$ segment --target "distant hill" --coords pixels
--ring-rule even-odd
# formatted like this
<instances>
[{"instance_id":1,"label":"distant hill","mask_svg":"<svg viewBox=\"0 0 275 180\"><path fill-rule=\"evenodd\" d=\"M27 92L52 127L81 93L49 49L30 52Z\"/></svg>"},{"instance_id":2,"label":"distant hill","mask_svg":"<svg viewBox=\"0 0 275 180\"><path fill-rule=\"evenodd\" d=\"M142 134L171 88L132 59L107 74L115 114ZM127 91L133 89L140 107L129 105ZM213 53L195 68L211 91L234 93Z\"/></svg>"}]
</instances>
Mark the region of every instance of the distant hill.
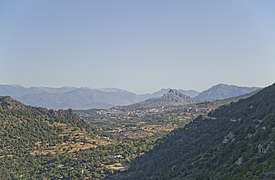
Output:
<instances>
[{"instance_id":1,"label":"distant hill","mask_svg":"<svg viewBox=\"0 0 275 180\"><path fill-rule=\"evenodd\" d=\"M29 105L48 108L55 109L66 109L70 108L75 109L80 109L103 108L110 108L118 105L122 106L140 102L152 98L157 98L161 96L169 91L169 89L163 89L155 93L149 94L143 94L139 95L124 90L113 88L92 89L88 88L63 87L59 88L37 87L26 88L21 86L15 85L0 85L0 96L10 96L19 101ZM196 91L188 90L190 91L178 90L187 94L196 94Z\"/></svg>"},{"instance_id":2,"label":"distant hill","mask_svg":"<svg viewBox=\"0 0 275 180\"><path fill-rule=\"evenodd\" d=\"M223 99L240 96L246 94L259 90L261 88L255 87L242 87L233 85L219 84L218 84L198 94L195 98L196 100L201 101L210 101Z\"/></svg>"},{"instance_id":3,"label":"distant hill","mask_svg":"<svg viewBox=\"0 0 275 180\"><path fill-rule=\"evenodd\" d=\"M169 92L168 91L171 89L167 88L162 88L162 89L156 92L151 94L146 94L142 96L149 96L145 99L153 98L157 98L160 97L165 94ZM198 91L192 90L175 89L173 89L185 95L193 98L194 97L198 95L199 93Z\"/></svg>"},{"instance_id":4,"label":"distant hill","mask_svg":"<svg viewBox=\"0 0 275 180\"><path fill-rule=\"evenodd\" d=\"M139 158L133 163L128 171L112 178L113 179L172 179L275 179L275 146L274 142L275 134L275 84L247 98L229 105L223 106L208 115L208 117L200 117L195 120L181 129L176 130L163 142L154 149L148 153Z\"/></svg>"},{"instance_id":5,"label":"distant hill","mask_svg":"<svg viewBox=\"0 0 275 180\"><path fill-rule=\"evenodd\" d=\"M184 105L194 103L196 103L196 101L190 97L183 94L176 90L170 89L167 93L158 98L154 98L148 99L139 103L137 103L130 105L122 107L118 107L116 108L129 109L134 109L151 108L158 107L175 106Z\"/></svg>"}]
</instances>

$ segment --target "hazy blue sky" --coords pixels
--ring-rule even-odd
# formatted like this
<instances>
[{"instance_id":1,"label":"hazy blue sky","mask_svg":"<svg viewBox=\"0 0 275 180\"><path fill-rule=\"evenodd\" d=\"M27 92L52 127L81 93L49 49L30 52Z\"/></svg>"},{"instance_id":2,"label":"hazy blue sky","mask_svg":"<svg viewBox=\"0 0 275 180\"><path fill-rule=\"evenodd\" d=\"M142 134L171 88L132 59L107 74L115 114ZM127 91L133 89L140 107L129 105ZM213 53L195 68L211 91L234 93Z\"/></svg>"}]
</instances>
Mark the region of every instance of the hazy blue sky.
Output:
<instances>
[{"instance_id":1,"label":"hazy blue sky","mask_svg":"<svg viewBox=\"0 0 275 180\"><path fill-rule=\"evenodd\" d=\"M265 86L275 82L275 1L257 0L207 0L177 0L138 0L134 1L126 0L115 0L111 1L103 0L94 1L90 0L85 1L53 0L38 1L22 0L0 0L0 84L17 84L25 86L49 86L58 87L62 86L109 87L123 88L137 93L152 92L164 87L202 90L220 82L248 86Z\"/></svg>"}]
</instances>

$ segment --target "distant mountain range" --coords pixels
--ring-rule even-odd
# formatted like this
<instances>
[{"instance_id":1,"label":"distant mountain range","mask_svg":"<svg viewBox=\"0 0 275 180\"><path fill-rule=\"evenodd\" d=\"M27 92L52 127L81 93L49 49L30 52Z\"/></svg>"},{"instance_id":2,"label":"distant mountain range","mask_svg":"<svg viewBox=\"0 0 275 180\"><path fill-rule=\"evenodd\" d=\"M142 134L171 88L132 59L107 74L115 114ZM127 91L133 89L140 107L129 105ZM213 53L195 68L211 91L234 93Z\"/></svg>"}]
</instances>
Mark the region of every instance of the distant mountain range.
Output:
<instances>
[{"instance_id":1,"label":"distant mountain range","mask_svg":"<svg viewBox=\"0 0 275 180\"><path fill-rule=\"evenodd\" d=\"M110 108L116 106L124 106L133 104L148 100L145 104L153 100L151 98L160 98L171 89L162 89L154 93L150 94L143 94L139 95L125 90L113 88L92 89L90 88L63 87L59 88L41 87L34 87L26 88L21 86L15 85L0 85L0 96L10 96L17 100L29 105L42 107L54 109L69 109L67 108L77 109ZM176 91L181 93L192 98L194 98L198 101L207 101L219 99L223 99L237 96L252 92L259 88L251 88L234 86L224 85L217 85L201 93L193 90L187 90L177 89ZM145 108L148 105L144 105Z\"/></svg>"},{"instance_id":2,"label":"distant mountain range","mask_svg":"<svg viewBox=\"0 0 275 180\"><path fill-rule=\"evenodd\" d=\"M124 105L131 104L140 101L144 100L137 95L133 93L118 89L111 88L97 89L84 88L66 87L57 88L39 87L35 87L27 88L20 86L0 85L0 96L10 96L17 100L29 105L36 106L44 107L54 109L65 109L69 108L76 109L104 108L109 108L114 106L123 104Z\"/></svg>"},{"instance_id":3,"label":"distant mountain range","mask_svg":"<svg viewBox=\"0 0 275 180\"><path fill-rule=\"evenodd\" d=\"M192 98L188 96L187 96L180 92L176 90L171 89L166 93L161 96L163 97L148 99L144 101L130 105L122 107L118 107L118 108L131 109L137 109L150 108L159 107L176 106L189 104L196 103L196 101Z\"/></svg>"},{"instance_id":4,"label":"distant mountain range","mask_svg":"<svg viewBox=\"0 0 275 180\"><path fill-rule=\"evenodd\" d=\"M54 109L66 109L70 108L75 109L107 108L109 108L120 105L128 105L143 101L147 99L160 97L164 94L170 90L168 89L162 89L154 93L150 94L142 94L140 95L126 91L121 89L111 88L94 89L88 88L64 87L59 88L39 87L34 87L26 88L21 86L15 85L0 85L0 96L10 96L17 100L29 105L42 107ZM198 94L198 92L191 90L186 91L180 89L179 91L188 94L186 95L194 96Z\"/></svg>"}]
</instances>

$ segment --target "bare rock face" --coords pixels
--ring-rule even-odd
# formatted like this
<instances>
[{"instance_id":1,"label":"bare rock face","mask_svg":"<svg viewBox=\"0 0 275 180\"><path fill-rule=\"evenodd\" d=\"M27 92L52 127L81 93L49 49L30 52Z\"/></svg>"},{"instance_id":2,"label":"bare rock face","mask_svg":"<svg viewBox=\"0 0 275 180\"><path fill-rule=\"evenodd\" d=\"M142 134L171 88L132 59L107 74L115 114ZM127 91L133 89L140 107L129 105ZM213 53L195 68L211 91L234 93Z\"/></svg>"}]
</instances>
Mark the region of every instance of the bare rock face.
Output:
<instances>
[{"instance_id":1,"label":"bare rock face","mask_svg":"<svg viewBox=\"0 0 275 180\"><path fill-rule=\"evenodd\" d=\"M231 132L229 132L225 137L224 135L223 144L225 144L230 143L235 141L235 137L234 139L235 135Z\"/></svg>"},{"instance_id":2,"label":"bare rock face","mask_svg":"<svg viewBox=\"0 0 275 180\"><path fill-rule=\"evenodd\" d=\"M235 163L240 166L242 164L243 158L242 157L238 158L238 159Z\"/></svg>"},{"instance_id":3,"label":"bare rock face","mask_svg":"<svg viewBox=\"0 0 275 180\"><path fill-rule=\"evenodd\" d=\"M258 145L258 153L261 153L266 154L272 147L273 142L272 144L272 142L265 145L261 144Z\"/></svg>"}]
</instances>

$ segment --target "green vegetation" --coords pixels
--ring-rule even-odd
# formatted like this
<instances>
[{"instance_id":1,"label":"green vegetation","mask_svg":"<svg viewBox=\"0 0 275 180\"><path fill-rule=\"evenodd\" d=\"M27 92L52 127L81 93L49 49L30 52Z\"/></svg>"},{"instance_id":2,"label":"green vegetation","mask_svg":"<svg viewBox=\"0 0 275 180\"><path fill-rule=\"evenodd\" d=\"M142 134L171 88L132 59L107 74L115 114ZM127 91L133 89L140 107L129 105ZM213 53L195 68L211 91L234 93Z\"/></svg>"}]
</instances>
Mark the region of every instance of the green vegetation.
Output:
<instances>
[{"instance_id":1,"label":"green vegetation","mask_svg":"<svg viewBox=\"0 0 275 180\"><path fill-rule=\"evenodd\" d=\"M248 98L219 108L213 112L206 118L199 117L194 121L183 128L173 131L169 137L151 151L136 159L131 165L130 169L126 172L124 172L109 178L116 179L198 179L275 179L275 151L274 147L275 131L275 84Z\"/></svg>"},{"instance_id":2,"label":"green vegetation","mask_svg":"<svg viewBox=\"0 0 275 180\"><path fill-rule=\"evenodd\" d=\"M192 179L206 177L219 179L226 177L230 178L237 177L257 177L272 176L274 153L272 155L273 143L270 139L274 139L272 119L274 119L274 96L270 96L266 99L267 90L263 90L261 93L265 92L263 96L258 94L254 97L231 105L229 104L243 98L233 99L180 106L162 107L156 108L125 110L116 109L102 110L89 110L83 111L61 110L57 111L27 106L16 101L9 97L0 97L0 179L100 179L104 178L149 179L173 179L181 178ZM206 116L209 112L224 104L228 105ZM129 172L112 175L118 171L124 171L130 168ZM188 125L198 116L197 120ZM231 171L225 172L226 167ZM247 173L247 169L253 174ZM239 174L245 171L245 175ZM263 176L263 172L268 172ZM266 160L267 155L270 159Z\"/></svg>"},{"instance_id":3,"label":"green vegetation","mask_svg":"<svg viewBox=\"0 0 275 180\"><path fill-rule=\"evenodd\" d=\"M153 148L156 140L150 139L137 139L121 141L111 136L107 133L94 128L83 120L71 110L62 110L56 111L26 106L8 97L0 97L0 171L1 179L68 179L103 178L109 173L114 173L113 169L108 168L108 164L121 163L124 169L125 169L128 162L147 151Z\"/></svg>"}]
</instances>

